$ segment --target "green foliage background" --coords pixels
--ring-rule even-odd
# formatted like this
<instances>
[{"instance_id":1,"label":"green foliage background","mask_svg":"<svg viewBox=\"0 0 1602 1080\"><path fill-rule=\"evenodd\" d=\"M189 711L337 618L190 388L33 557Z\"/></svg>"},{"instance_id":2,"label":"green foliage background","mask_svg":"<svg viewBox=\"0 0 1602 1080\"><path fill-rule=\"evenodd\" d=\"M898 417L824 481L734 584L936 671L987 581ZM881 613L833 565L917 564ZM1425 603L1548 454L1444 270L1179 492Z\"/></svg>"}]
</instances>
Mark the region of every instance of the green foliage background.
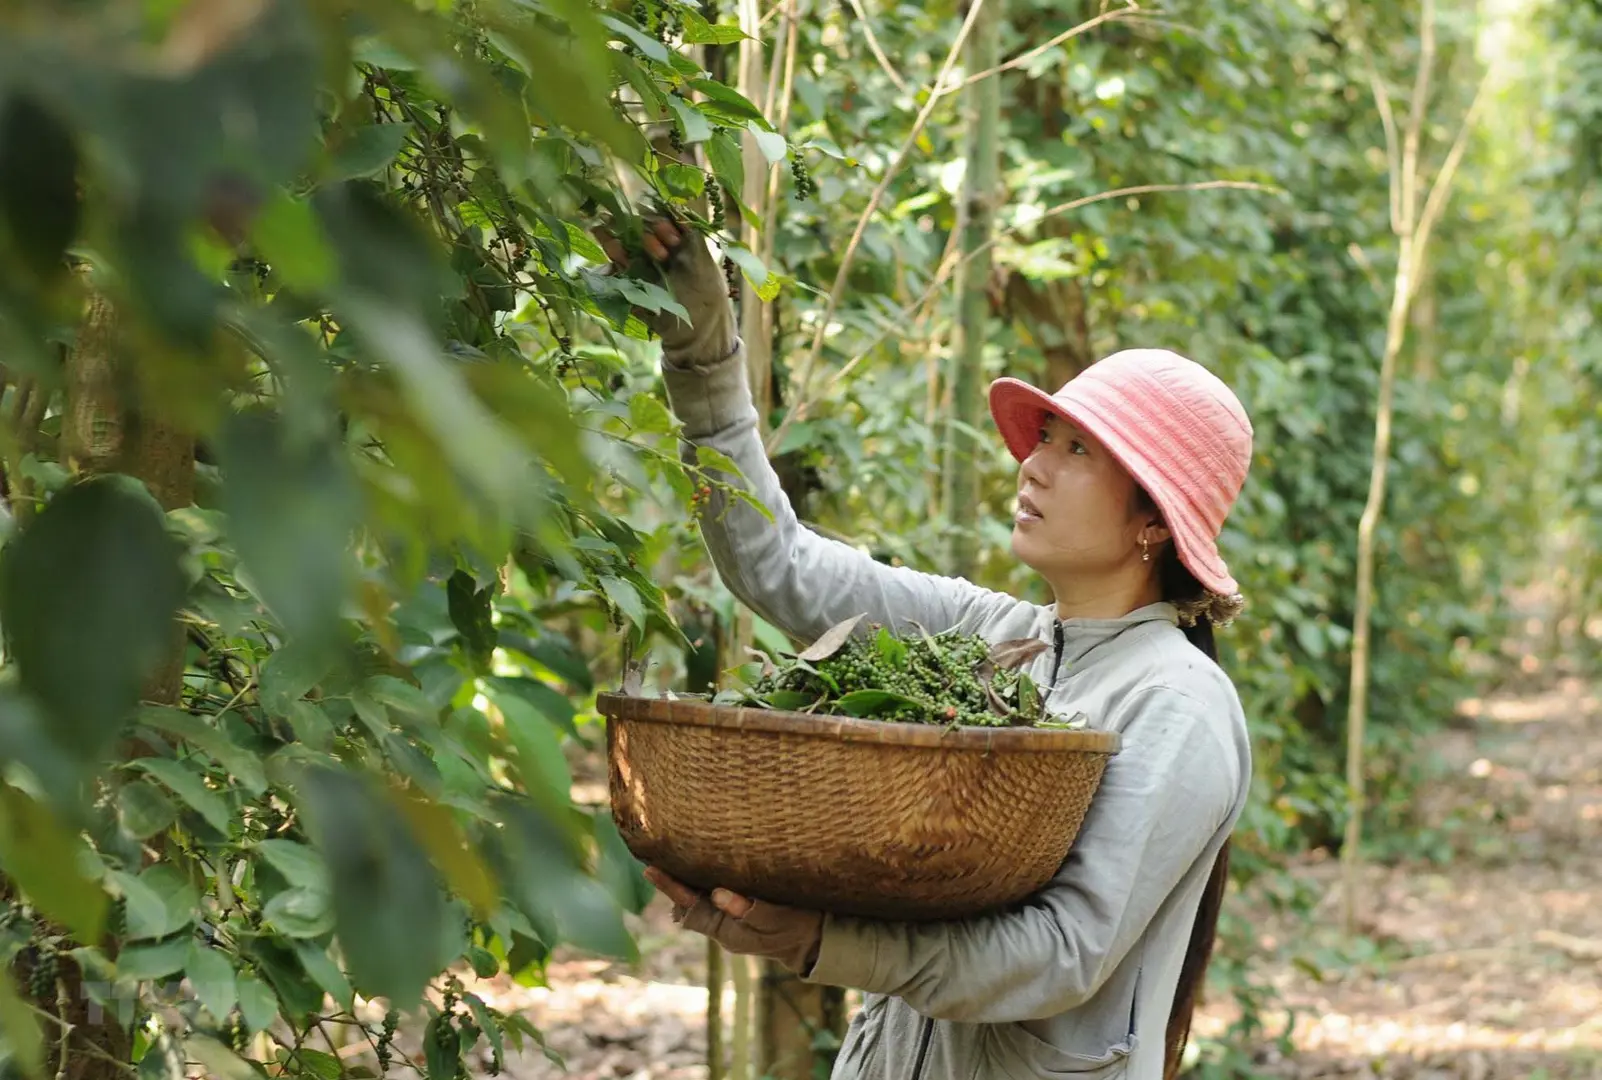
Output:
<instances>
[{"instance_id":1,"label":"green foliage background","mask_svg":"<svg viewBox=\"0 0 1602 1080\"><path fill-rule=\"evenodd\" d=\"M730 246L730 277L774 305L775 426L805 401L775 457L802 516L886 559L936 569L951 529L938 482L952 311L947 284L962 162L956 93L941 101L868 227L814 371L802 364L859 214L905 138L959 26L950 5L884 5L870 13L885 70L849 6L799 2L792 95L759 108L730 87L741 31L715 7L666 2L278 0L13 4L0 17L0 349L8 537L1 559L0 852L10 903L0 943L15 976L0 1004L13 1062L58 1064L54 1003L93 999L117 1021L68 1051L81 1068L173 1075L187 1057L222 1075L341 1075L325 1030L351 1024L374 1045L363 1070L394 1059L390 1038L421 1036L428 1076L452 1076L486 1046L495 1060L540 1034L453 984L452 969L537 981L557 945L632 956L624 918L650 895L604 814L570 800L570 758L599 744L592 692L645 652L663 682L707 677L709 628L733 614L690 525L723 461L681 462L638 307L672 309L650 272L608 276L589 230L605 221L628 238L641 205L670 203L734 245L742 217L773 254ZM1308 902L1281 872L1287 858L1338 839L1355 534L1371 457L1374 397L1392 254L1384 148L1368 67L1405 102L1418 47L1410 8L1319 0L1214 4L1177 0L1158 14L1112 21L1005 72L1003 205L986 370L1051 382L1118 346L1178 347L1225 375L1255 418L1259 459L1224 542L1253 606L1223 641L1258 737L1257 795L1242 828L1237 880L1288 905ZM1447 857L1459 838L1419 830L1408 805L1425 775L1414 741L1497 676L1510 587L1547 584L1565 650L1595 660L1602 489L1602 371L1593 326L1602 5L1533 3L1487 48L1474 4L1449 5L1425 155L1439 162L1487 58L1501 74L1435 247L1402 372L1392 499L1383 532L1373 709L1379 843L1387 853ZM997 439L982 438L981 580L1044 600L1004 552L1012 467ZM1247 1008L1232 1043L1207 1050L1204 1066L1228 1071L1263 1031L1248 928L1236 924L1214 971ZM1004 54L1015 57L1097 13L1097 5L1018 1L1008 7ZM1051 212L1109 189L1225 179L1275 189L1147 193ZM746 170L767 167L782 197L764 220L738 202Z\"/></svg>"}]
</instances>

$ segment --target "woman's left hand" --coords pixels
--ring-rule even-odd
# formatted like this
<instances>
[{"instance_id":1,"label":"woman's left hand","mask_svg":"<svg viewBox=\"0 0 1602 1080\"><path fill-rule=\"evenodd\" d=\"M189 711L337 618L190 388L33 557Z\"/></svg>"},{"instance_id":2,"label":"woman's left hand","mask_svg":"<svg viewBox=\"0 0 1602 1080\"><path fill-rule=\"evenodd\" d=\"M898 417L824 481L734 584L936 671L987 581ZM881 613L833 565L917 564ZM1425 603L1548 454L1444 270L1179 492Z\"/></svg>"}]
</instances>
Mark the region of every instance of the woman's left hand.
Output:
<instances>
[{"instance_id":1,"label":"woman's left hand","mask_svg":"<svg viewBox=\"0 0 1602 1080\"><path fill-rule=\"evenodd\" d=\"M715 940L729 952L772 959L798 975L805 975L815 966L822 937L823 913L786 907L740 896L724 889L714 889L707 897L654 867L646 867L645 876L672 901L674 918L686 928Z\"/></svg>"}]
</instances>

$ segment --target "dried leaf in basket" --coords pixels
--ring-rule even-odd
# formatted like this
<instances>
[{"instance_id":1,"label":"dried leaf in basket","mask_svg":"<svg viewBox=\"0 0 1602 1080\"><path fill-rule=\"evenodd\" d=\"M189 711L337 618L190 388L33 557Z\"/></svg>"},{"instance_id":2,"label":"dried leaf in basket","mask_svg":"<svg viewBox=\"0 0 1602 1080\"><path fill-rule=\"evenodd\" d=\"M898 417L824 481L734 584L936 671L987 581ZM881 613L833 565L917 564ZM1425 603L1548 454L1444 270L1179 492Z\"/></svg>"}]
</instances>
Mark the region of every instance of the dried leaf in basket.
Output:
<instances>
[{"instance_id":1,"label":"dried leaf in basket","mask_svg":"<svg viewBox=\"0 0 1602 1080\"><path fill-rule=\"evenodd\" d=\"M1049 648L1048 644L1040 639L1030 638L1021 638L998 643L991 648L990 659L998 668L1005 670L1015 670Z\"/></svg>"},{"instance_id":2,"label":"dried leaf in basket","mask_svg":"<svg viewBox=\"0 0 1602 1080\"><path fill-rule=\"evenodd\" d=\"M865 613L840 623L829 629L805 650L799 654L799 659L813 663L824 661L836 654L846 643L857 626L866 616Z\"/></svg>"}]
</instances>

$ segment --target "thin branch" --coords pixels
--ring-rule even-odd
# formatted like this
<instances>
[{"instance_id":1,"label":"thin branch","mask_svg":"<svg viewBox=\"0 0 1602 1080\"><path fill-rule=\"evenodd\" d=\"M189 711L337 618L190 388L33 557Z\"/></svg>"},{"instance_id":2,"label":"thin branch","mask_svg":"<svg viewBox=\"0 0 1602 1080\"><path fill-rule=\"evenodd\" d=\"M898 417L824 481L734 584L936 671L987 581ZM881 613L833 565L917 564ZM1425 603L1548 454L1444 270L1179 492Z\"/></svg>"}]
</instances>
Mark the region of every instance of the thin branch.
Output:
<instances>
[{"instance_id":1,"label":"thin branch","mask_svg":"<svg viewBox=\"0 0 1602 1080\"><path fill-rule=\"evenodd\" d=\"M1418 234L1415 244L1416 262L1422 263L1424 252L1434 226L1440 217L1449 198L1456 174L1481 111L1490 98L1487 92L1491 79L1492 70L1488 68L1482 77L1474 97L1446 158L1431 188L1417 226ZM1414 288L1422 274L1414 274Z\"/></svg>"},{"instance_id":2,"label":"thin branch","mask_svg":"<svg viewBox=\"0 0 1602 1080\"><path fill-rule=\"evenodd\" d=\"M1417 224L1420 141L1426 112L1429 87L1436 51L1434 0L1423 0L1419 60L1402 153L1401 194L1403 217L1403 231L1413 233Z\"/></svg>"},{"instance_id":3,"label":"thin branch","mask_svg":"<svg viewBox=\"0 0 1602 1080\"><path fill-rule=\"evenodd\" d=\"M79 1050L114 1067L130 1076L137 1076L137 1070L134 1066L107 1053L85 1037ZM24 999L23 1004L31 1011L40 1017L48 1020L60 1027L67 1034L76 1029L76 1025Z\"/></svg>"},{"instance_id":4,"label":"thin branch","mask_svg":"<svg viewBox=\"0 0 1602 1080\"><path fill-rule=\"evenodd\" d=\"M966 17L934 81L932 90L915 120L911 130L877 184L845 250L817 326L811 346L799 369L795 381L804 400L812 370L821 354L829 325L842 297L851 267L867 228L892 182L909 157L934 110L944 95L941 92L986 1L974 0ZM767 447L770 454L780 445L796 413L792 409L768 440Z\"/></svg>"},{"instance_id":5,"label":"thin branch","mask_svg":"<svg viewBox=\"0 0 1602 1080\"><path fill-rule=\"evenodd\" d=\"M70 1057L69 1048L70 1036L75 1026L69 1023L63 1023L58 1046L58 1065L55 1080L66 1080ZM67 1014L70 1003L65 979L58 975L56 982L57 995L56 1000L59 1014L64 1018Z\"/></svg>"},{"instance_id":6,"label":"thin branch","mask_svg":"<svg viewBox=\"0 0 1602 1080\"><path fill-rule=\"evenodd\" d=\"M879 44L870 22L863 8L860 0L848 0L857 18L858 25L862 27L870 50L885 73L896 87L904 94L911 92L908 85L895 69Z\"/></svg>"},{"instance_id":7,"label":"thin branch","mask_svg":"<svg viewBox=\"0 0 1602 1080\"><path fill-rule=\"evenodd\" d=\"M1381 118L1385 134L1388 175L1394 177L1401 175L1401 154L1397 126L1388 91L1383 82L1372 54L1360 41L1358 45L1366 58L1369 77L1377 108ZM1390 222L1393 232L1399 233L1402 227L1401 216L1400 193L1395 184L1389 184L1388 189L1390 212Z\"/></svg>"},{"instance_id":8,"label":"thin branch","mask_svg":"<svg viewBox=\"0 0 1602 1080\"><path fill-rule=\"evenodd\" d=\"M1026 65L1032 60L1070 40L1104 24L1144 14L1136 2L1132 0L1127 7L1103 13L993 68L968 76L957 88L963 88L983 80Z\"/></svg>"}]
</instances>

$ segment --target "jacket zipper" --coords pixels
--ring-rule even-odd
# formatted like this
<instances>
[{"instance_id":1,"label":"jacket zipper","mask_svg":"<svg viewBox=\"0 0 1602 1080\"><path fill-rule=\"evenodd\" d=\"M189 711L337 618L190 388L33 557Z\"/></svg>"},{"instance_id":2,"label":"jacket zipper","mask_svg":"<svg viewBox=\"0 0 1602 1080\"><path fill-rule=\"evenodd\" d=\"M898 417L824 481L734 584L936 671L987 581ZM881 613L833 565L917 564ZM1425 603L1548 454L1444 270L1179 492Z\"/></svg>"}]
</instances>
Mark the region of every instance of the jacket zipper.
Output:
<instances>
[{"instance_id":1,"label":"jacket zipper","mask_svg":"<svg viewBox=\"0 0 1602 1080\"><path fill-rule=\"evenodd\" d=\"M1054 659L1052 671L1051 687L1055 689L1057 682L1060 666L1065 647L1065 636L1061 621L1054 621Z\"/></svg>"},{"instance_id":2,"label":"jacket zipper","mask_svg":"<svg viewBox=\"0 0 1602 1080\"><path fill-rule=\"evenodd\" d=\"M922 1080L922 1075L932 1038L934 1022L932 1018L924 1017L922 1021L922 1026L917 1053L914 1060L913 1069L909 1080Z\"/></svg>"}]
</instances>

